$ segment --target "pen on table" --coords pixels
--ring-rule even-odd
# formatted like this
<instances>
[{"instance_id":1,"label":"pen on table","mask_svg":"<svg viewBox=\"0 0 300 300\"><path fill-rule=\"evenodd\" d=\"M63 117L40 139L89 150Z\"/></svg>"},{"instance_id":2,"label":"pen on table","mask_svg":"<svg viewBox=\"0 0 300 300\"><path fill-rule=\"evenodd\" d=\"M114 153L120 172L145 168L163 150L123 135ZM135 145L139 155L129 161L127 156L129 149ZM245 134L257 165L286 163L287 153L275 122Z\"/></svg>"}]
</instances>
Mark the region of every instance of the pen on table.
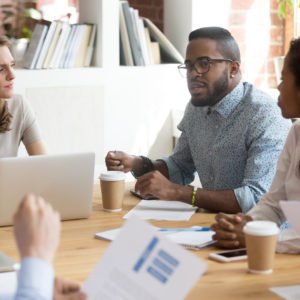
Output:
<instances>
[{"instance_id":1,"label":"pen on table","mask_svg":"<svg viewBox=\"0 0 300 300\"><path fill-rule=\"evenodd\" d=\"M168 232L177 232L188 231L192 232L201 231L211 231L210 227L198 227L194 228L160 228L159 231Z\"/></svg>"}]
</instances>

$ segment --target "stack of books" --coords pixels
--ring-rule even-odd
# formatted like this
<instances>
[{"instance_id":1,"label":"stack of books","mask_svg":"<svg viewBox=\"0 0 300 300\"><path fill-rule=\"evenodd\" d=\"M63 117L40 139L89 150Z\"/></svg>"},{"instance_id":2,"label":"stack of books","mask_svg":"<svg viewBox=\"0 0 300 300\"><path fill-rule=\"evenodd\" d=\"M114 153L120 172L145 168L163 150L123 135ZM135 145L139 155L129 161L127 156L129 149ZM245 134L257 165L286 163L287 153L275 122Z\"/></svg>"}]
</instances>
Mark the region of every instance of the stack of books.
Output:
<instances>
[{"instance_id":1,"label":"stack of books","mask_svg":"<svg viewBox=\"0 0 300 300\"><path fill-rule=\"evenodd\" d=\"M54 21L47 24L41 23L36 24L27 50L25 54L23 64L24 68L33 69L51 69L64 68L87 67L91 65L94 49L96 33L96 24L71 24L61 21Z\"/></svg>"},{"instance_id":2,"label":"stack of books","mask_svg":"<svg viewBox=\"0 0 300 300\"><path fill-rule=\"evenodd\" d=\"M162 32L158 28L153 22L146 18L140 17L138 11L129 6L128 1L121 0L119 12L120 16L120 65L136 66L140 66L163 63L183 63L183 57Z\"/></svg>"}]
</instances>

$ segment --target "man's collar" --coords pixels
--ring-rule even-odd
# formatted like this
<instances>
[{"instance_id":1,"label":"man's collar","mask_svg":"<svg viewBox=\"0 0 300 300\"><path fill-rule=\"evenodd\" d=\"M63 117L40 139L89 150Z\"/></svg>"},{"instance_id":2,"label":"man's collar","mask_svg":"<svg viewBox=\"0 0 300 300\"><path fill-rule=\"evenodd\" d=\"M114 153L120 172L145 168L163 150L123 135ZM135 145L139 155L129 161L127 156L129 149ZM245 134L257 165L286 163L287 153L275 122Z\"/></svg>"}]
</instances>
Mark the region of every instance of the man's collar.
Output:
<instances>
[{"instance_id":1,"label":"man's collar","mask_svg":"<svg viewBox=\"0 0 300 300\"><path fill-rule=\"evenodd\" d=\"M244 90L242 80L236 87L219 102L211 108L211 112L215 111L219 113L222 117L227 118L230 114L232 112L242 99Z\"/></svg>"}]
</instances>

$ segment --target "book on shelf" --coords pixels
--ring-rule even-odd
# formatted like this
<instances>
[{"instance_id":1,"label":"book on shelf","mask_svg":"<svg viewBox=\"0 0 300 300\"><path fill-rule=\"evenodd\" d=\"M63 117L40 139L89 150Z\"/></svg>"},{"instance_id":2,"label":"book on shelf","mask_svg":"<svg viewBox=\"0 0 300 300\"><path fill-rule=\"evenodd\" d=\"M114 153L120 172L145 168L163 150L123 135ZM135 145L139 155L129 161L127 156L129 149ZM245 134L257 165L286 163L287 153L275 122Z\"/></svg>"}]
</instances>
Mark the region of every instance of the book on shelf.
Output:
<instances>
[{"instance_id":1,"label":"book on shelf","mask_svg":"<svg viewBox=\"0 0 300 300\"><path fill-rule=\"evenodd\" d=\"M37 69L41 69L42 68L49 49L49 46L52 40L56 27L58 21L52 21L50 25L43 43L40 54L37 61L35 68Z\"/></svg>"},{"instance_id":2,"label":"book on shelf","mask_svg":"<svg viewBox=\"0 0 300 300\"><path fill-rule=\"evenodd\" d=\"M134 21L133 23L133 16L129 5L127 1L124 1L119 4L122 6L126 25L130 43L133 58L134 64L138 66L142 66L145 65L143 58L142 53L140 42L137 35L137 31L136 26Z\"/></svg>"},{"instance_id":3,"label":"book on shelf","mask_svg":"<svg viewBox=\"0 0 300 300\"><path fill-rule=\"evenodd\" d=\"M91 33L89 37L88 45L87 50L85 54L84 65L84 67L88 67L91 66L92 63L95 46L96 34L97 29L97 25L95 24L90 24L91 26Z\"/></svg>"},{"instance_id":4,"label":"book on shelf","mask_svg":"<svg viewBox=\"0 0 300 300\"><path fill-rule=\"evenodd\" d=\"M59 68L64 68L65 63L67 59L70 50L70 46L73 39L73 37L75 33L76 28L77 28L76 24L72 24L71 26L70 24L70 29L63 52L59 62Z\"/></svg>"},{"instance_id":5,"label":"book on shelf","mask_svg":"<svg viewBox=\"0 0 300 300\"><path fill-rule=\"evenodd\" d=\"M148 54L149 56L149 62L150 64L154 64L155 62L154 55L155 57L155 52L152 48L151 41L149 30L147 27L143 27L145 38L146 45ZM143 25L143 22L142 23ZM160 64L160 61L159 62Z\"/></svg>"},{"instance_id":6,"label":"book on shelf","mask_svg":"<svg viewBox=\"0 0 300 300\"><path fill-rule=\"evenodd\" d=\"M77 52L75 56L74 67L83 67L85 62L85 59L89 44L89 40L91 33L92 29L92 25L90 24L83 24L82 27L83 27L82 30L83 31L80 39L78 42L79 42L79 47Z\"/></svg>"},{"instance_id":7,"label":"book on shelf","mask_svg":"<svg viewBox=\"0 0 300 300\"><path fill-rule=\"evenodd\" d=\"M161 58L160 51L160 47L158 42L151 42L151 46L150 44L152 54L153 56L153 64L161 64Z\"/></svg>"},{"instance_id":8,"label":"book on shelf","mask_svg":"<svg viewBox=\"0 0 300 300\"><path fill-rule=\"evenodd\" d=\"M61 59L63 52L64 48L65 48L69 33L71 28L69 23L65 22L62 25L61 32L54 51L48 67L52 69L59 68L59 63Z\"/></svg>"},{"instance_id":9,"label":"book on shelf","mask_svg":"<svg viewBox=\"0 0 300 300\"><path fill-rule=\"evenodd\" d=\"M167 63L183 63L184 59L183 57L175 47L169 40L159 29L152 21L147 18L143 18L145 26L149 29L150 35L153 41L157 41L159 43L161 54L161 61Z\"/></svg>"},{"instance_id":10,"label":"book on shelf","mask_svg":"<svg viewBox=\"0 0 300 300\"><path fill-rule=\"evenodd\" d=\"M45 38L48 30L48 26L43 24L36 24L34 28L30 42L28 47L25 53L23 67L26 68L31 69L35 69L36 64Z\"/></svg>"},{"instance_id":11,"label":"book on shelf","mask_svg":"<svg viewBox=\"0 0 300 300\"><path fill-rule=\"evenodd\" d=\"M89 67L91 64L95 47L97 24L74 24L70 25L68 22L56 21L48 22L49 26L48 26L43 23L37 23L35 26L30 43L25 55L23 64L24 68L33 69L49 69L62 68L85 67Z\"/></svg>"},{"instance_id":12,"label":"book on shelf","mask_svg":"<svg viewBox=\"0 0 300 300\"><path fill-rule=\"evenodd\" d=\"M138 10L134 9L132 11L134 20L135 20L137 32L137 35L140 42L141 50L145 66L150 64L149 54L148 51L144 29L144 25L142 20L139 15Z\"/></svg>"},{"instance_id":13,"label":"book on shelf","mask_svg":"<svg viewBox=\"0 0 300 300\"><path fill-rule=\"evenodd\" d=\"M146 18L140 17L138 11L129 6L128 1L122 0L119 2L120 8L119 25L120 23L120 64L142 66L151 64L168 63L181 63L184 61L183 57L169 40L159 29L153 22Z\"/></svg>"},{"instance_id":14,"label":"book on shelf","mask_svg":"<svg viewBox=\"0 0 300 300\"><path fill-rule=\"evenodd\" d=\"M123 10L121 3L124 2L128 2L126 1L120 1L119 10L119 17L120 37L120 50L121 64L132 66L134 65L131 48L128 33Z\"/></svg>"},{"instance_id":15,"label":"book on shelf","mask_svg":"<svg viewBox=\"0 0 300 300\"><path fill-rule=\"evenodd\" d=\"M78 44L76 44L76 42L81 34L81 29L79 25L78 24L74 24L74 29L72 32L72 34L70 42L67 49L65 50L67 51L63 67L66 68L70 68L71 65L77 48L78 48Z\"/></svg>"},{"instance_id":16,"label":"book on shelf","mask_svg":"<svg viewBox=\"0 0 300 300\"><path fill-rule=\"evenodd\" d=\"M63 22L61 21L56 21L56 24L54 32L51 40L49 44L47 52L43 63L42 68L46 69L48 68L51 61L52 57L57 45L59 38L60 37L63 24Z\"/></svg>"}]
</instances>

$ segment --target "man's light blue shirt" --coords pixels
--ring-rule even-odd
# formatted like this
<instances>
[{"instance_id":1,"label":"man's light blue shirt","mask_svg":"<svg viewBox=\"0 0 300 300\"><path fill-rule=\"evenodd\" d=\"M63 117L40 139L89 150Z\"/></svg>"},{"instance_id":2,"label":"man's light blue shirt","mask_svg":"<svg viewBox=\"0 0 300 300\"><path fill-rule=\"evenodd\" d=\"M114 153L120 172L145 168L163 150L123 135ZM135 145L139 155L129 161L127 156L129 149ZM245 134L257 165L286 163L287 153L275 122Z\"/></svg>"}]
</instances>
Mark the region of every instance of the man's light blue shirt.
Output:
<instances>
[{"instance_id":1,"label":"man's light blue shirt","mask_svg":"<svg viewBox=\"0 0 300 300\"><path fill-rule=\"evenodd\" d=\"M18 273L18 285L16 294L14 300L27 300L29 299L34 300L49 300L53 299L53 295L54 273L52 267L50 264L43 260L36 258L29 257L22 260L20 269Z\"/></svg>"},{"instance_id":2,"label":"man's light blue shirt","mask_svg":"<svg viewBox=\"0 0 300 300\"><path fill-rule=\"evenodd\" d=\"M186 108L184 116L177 128L182 132L172 155L163 159L167 164L171 181L180 184L190 184L194 179L194 173L197 172L204 189L213 191L224 190L233 190L242 211L247 212L255 205L263 194L268 191L274 175L278 157L282 149L292 122L283 118L275 101L268 95L247 82L241 83L236 88L213 107L196 107L189 102Z\"/></svg>"}]
</instances>

